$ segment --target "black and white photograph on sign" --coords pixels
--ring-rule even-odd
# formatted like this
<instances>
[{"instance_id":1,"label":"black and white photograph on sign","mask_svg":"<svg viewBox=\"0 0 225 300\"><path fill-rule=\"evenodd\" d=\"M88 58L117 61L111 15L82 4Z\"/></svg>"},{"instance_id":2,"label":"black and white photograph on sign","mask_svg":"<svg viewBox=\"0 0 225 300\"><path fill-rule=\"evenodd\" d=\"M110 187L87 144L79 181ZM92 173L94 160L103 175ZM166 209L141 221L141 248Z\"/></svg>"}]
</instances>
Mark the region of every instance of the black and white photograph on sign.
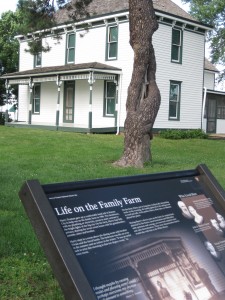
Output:
<instances>
[{"instance_id":1,"label":"black and white photograph on sign","mask_svg":"<svg viewBox=\"0 0 225 300\"><path fill-rule=\"evenodd\" d=\"M111 186L110 188L104 187L83 189L66 192L48 194L48 198L58 220L98 300L105 299L158 300L163 299L170 300L216 300L225 299L225 224L224 217L218 209L213 199L202 187L197 176L183 178L174 178L163 181L145 182Z\"/></svg>"}]
</instances>

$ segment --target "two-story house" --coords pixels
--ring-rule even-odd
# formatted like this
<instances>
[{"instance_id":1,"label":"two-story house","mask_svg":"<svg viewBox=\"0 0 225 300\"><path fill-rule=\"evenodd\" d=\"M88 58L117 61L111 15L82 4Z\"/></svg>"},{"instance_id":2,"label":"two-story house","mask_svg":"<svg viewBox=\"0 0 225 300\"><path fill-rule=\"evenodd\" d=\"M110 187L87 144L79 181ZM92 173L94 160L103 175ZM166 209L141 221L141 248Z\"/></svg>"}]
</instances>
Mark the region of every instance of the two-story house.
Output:
<instances>
[{"instance_id":1,"label":"two-story house","mask_svg":"<svg viewBox=\"0 0 225 300\"><path fill-rule=\"evenodd\" d=\"M44 30L49 34L42 37L42 44L50 46L51 50L34 56L27 52L28 42L31 37L40 37L42 32L34 32L25 36L17 36L20 43L19 60L19 72L3 75L9 85L19 84L18 109L18 125L43 126L54 129L71 130L79 132L118 132L123 129L126 113L126 103L127 91L131 78L133 63L133 52L129 42L129 21L128 0L94 0L89 6L90 17L75 23L70 20L66 9L58 11L57 16L58 26ZM170 128L187 129L205 128L203 104L205 104L203 91L204 81L211 85L210 76L204 79L205 33L212 28L197 21L170 0L154 0L154 6L159 26L153 37L153 43L155 50L157 65L157 81L161 94L161 105L154 126L155 130ZM53 38L56 33L61 34L61 38L58 42Z\"/></svg>"}]
</instances>

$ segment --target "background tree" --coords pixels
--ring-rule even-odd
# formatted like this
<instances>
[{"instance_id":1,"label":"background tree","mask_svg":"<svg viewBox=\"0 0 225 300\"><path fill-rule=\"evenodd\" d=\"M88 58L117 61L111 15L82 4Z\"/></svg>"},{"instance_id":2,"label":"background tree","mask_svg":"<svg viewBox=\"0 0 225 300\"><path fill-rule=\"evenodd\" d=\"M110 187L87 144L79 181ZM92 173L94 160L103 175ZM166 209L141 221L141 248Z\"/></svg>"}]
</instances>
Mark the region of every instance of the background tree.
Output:
<instances>
[{"instance_id":1,"label":"background tree","mask_svg":"<svg viewBox=\"0 0 225 300\"><path fill-rule=\"evenodd\" d=\"M20 16L20 21L19 28L20 34L27 35L28 33L32 33L44 29L54 27L56 24L54 20L54 14L56 9L54 0L19 0L17 6L17 11ZM28 41L28 47L27 51L34 55L42 52L46 52L50 50L50 48L48 45L44 46L42 45L41 40L45 33L37 35Z\"/></svg>"},{"instance_id":2,"label":"background tree","mask_svg":"<svg viewBox=\"0 0 225 300\"><path fill-rule=\"evenodd\" d=\"M224 65L224 69L221 73L220 80L225 79L225 0L183 0L184 3L190 3L190 14L192 15L200 21L209 24L213 26L213 30L208 33L208 40L210 43L211 52L210 56L212 63Z\"/></svg>"},{"instance_id":3,"label":"background tree","mask_svg":"<svg viewBox=\"0 0 225 300\"><path fill-rule=\"evenodd\" d=\"M18 58L19 44L15 37L18 33L18 28L19 18L18 14L10 11L9 11L2 14L0 20L0 60L1 74L6 73L15 72L18 68ZM5 81L0 79L0 105L4 104L6 90L5 92Z\"/></svg>"}]
</instances>

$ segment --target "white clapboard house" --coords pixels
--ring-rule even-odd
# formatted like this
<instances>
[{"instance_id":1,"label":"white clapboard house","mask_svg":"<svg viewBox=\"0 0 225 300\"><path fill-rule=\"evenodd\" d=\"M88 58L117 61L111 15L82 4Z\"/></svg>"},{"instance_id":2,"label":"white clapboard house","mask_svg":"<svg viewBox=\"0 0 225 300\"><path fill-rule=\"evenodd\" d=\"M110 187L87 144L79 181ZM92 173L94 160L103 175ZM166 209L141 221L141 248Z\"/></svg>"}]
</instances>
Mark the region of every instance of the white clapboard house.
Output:
<instances>
[{"instance_id":1,"label":"white clapboard house","mask_svg":"<svg viewBox=\"0 0 225 300\"><path fill-rule=\"evenodd\" d=\"M57 14L58 26L47 29L48 35L42 38L42 44L51 48L49 52L39 54L34 56L25 51L28 47L27 43L31 37L40 37L42 32L34 32L24 36L17 36L20 43L19 60L19 72L3 75L9 85L19 85L18 108L18 120L12 125L29 126L39 126L62 130L71 130L79 132L119 132L123 130L126 113L126 102L128 86L130 82L133 64L133 52L129 42L129 23L128 0L94 0L89 6L90 17L75 23L69 20L66 9L60 10ZM157 65L157 83L161 92L161 106L154 126L155 130L172 128L177 129L196 129L200 128L212 132L225 132L225 96L217 95L220 99L220 114L215 109L214 128L207 120L212 103L207 110L209 90L213 98L214 82L216 70L208 61L205 65L205 33L212 28L197 21L170 0L154 0L154 6L159 26L153 37L153 44L155 49ZM56 32L61 34L61 39L57 42L54 38ZM214 105L217 109L217 99Z\"/></svg>"}]
</instances>

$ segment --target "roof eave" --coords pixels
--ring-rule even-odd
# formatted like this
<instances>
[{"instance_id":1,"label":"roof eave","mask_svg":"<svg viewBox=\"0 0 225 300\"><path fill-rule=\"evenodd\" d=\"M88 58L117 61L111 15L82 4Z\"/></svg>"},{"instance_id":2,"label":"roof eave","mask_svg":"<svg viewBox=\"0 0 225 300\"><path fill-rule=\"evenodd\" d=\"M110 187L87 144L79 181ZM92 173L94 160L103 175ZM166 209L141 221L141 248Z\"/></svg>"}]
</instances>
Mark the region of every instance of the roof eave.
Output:
<instances>
[{"instance_id":1,"label":"roof eave","mask_svg":"<svg viewBox=\"0 0 225 300\"><path fill-rule=\"evenodd\" d=\"M67 74L84 73L92 72L101 73L114 74L118 74L118 75L122 74L122 69L115 70L96 68L82 68L84 69L72 70L64 70L46 72L34 73L21 74L9 75L4 75L0 77L3 79L23 79L32 77L33 78L42 76L54 76Z\"/></svg>"},{"instance_id":2,"label":"roof eave","mask_svg":"<svg viewBox=\"0 0 225 300\"><path fill-rule=\"evenodd\" d=\"M102 20L106 20L110 18L117 18L120 16L126 15L129 16L129 10L121 10L123 11L118 11L114 13L109 13L93 17L88 18L75 23L72 22L68 22L63 24L59 24L59 25L52 28L40 30L33 33L28 33L26 37L28 37L34 34L50 32L56 30L66 28L72 25L78 26L81 25L88 23L95 22ZM160 16L161 17L167 17L165 18L171 17L173 20L186 23L191 25L196 26L205 30L212 30L214 26L204 24L200 22L196 21L170 13L157 9L155 9L156 15ZM14 38L20 39L24 37L24 35L18 35Z\"/></svg>"}]
</instances>

